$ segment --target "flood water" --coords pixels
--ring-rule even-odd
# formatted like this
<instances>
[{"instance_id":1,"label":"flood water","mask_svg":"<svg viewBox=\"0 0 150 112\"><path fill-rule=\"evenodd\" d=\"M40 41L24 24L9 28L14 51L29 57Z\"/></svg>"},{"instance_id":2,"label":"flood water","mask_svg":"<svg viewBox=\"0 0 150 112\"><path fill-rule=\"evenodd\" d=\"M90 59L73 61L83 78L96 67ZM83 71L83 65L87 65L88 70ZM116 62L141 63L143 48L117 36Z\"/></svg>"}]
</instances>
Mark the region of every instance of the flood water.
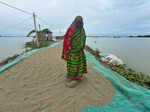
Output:
<instances>
[{"instance_id":1,"label":"flood water","mask_svg":"<svg viewBox=\"0 0 150 112\"><path fill-rule=\"evenodd\" d=\"M101 52L114 54L115 55L123 60L123 62L129 66L130 67L139 72L142 72L149 75L150 77L150 38L108 38L94 37L91 37L87 38L87 45L88 45L94 49L98 48Z\"/></svg>"},{"instance_id":2,"label":"flood water","mask_svg":"<svg viewBox=\"0 0 150 112\"><path fill-rule=\"evenodd\" d=\"M25 45L24 47L25 42L31 41L33 39L29 37L0 37L0 61L1 61L5 59L10 56L12 56L16 54L21 53L24 49Z\"/></svg>"},{"instance_id":3,"label":"flood water","mask_svg":"<svg viewBox=\"0 0 150 112\"><path fill-rule=\"evenodd\" d=\"M87 45L88 45L94 49L98 48L101 52L114 54L115 55L123 60L123 62L129 66L130 67L139 72L142 72L146 74L150 75L150 38L108 38L94 37L91 37L87 38ZM13 38L7 37L0 37L0 61L4 60L5 59L10 56L13 56L14 54L21 53L24 49L24 43L32 40L32 38L24 37Z\"/></svg>"}]
</instances>

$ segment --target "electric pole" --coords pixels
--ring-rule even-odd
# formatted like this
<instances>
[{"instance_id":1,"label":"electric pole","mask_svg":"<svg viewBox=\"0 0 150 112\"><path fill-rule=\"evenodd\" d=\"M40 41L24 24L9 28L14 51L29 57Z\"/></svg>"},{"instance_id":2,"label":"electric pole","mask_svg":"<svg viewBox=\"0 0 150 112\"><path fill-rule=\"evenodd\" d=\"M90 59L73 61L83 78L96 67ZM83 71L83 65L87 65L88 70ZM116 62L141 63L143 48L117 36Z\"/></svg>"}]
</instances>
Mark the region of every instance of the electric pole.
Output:
<instances>
[{"instance_id":1,"label":"electric pole","mask_svg":"<svg viewBox=\"0 0 150 112\"><path fill-rule=\"evenodd\" d=\"M39 23L39 31L41 31L41 25Z\"/></svg>"},{"instance_id":2,"label":"electric pole","mask_svg":"<svg viewBox=\"0 0 150 112\"><path fill-rule=\"evenodd\" d=\"M33 13L34 26L36 34L36 42L38 48L39 46L38 34L36 24L36 20L35 13Z\"/></svg>"}]
</instances>

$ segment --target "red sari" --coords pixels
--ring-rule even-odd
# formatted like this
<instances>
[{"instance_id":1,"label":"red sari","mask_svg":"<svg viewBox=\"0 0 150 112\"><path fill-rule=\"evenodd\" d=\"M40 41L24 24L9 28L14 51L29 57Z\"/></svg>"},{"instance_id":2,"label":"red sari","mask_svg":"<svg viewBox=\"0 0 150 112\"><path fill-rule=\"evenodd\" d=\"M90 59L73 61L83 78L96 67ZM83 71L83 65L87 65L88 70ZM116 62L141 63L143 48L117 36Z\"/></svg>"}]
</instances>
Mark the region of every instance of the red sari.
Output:
<instances>
[{"instance_id":1,"label":"red sari","mask_svg":"<svg viewBox=\"0 0 150 112\"><path fill-rule=\"evenodd\" d=\"M83 49L85 45L86 35L85 37L85 32L83 27L79 28L78 28L76 24L78 23L76 22L80 22L78 24L79 26L83 26L79 24L82 24L82 19L79 15L79 17L76 17L75 21L71 24L66 33L64 37L63 47L62 58L67 61L67 77L71 80L78 80L82 77L84 73L88 73L87 72L86 57L85 56Z\"/></svg>"}]
</instances>

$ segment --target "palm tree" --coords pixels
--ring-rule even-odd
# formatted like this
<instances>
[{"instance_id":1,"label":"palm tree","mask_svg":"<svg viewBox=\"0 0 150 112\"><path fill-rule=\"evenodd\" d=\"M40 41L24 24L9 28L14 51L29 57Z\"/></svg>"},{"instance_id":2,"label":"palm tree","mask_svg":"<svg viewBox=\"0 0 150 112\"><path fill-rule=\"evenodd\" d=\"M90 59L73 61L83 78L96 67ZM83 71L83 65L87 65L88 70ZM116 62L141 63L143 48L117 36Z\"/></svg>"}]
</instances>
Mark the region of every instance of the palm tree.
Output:
<instances>
[{"instance_id":1,"label":"palm tree","mask_svg":"<svg viewBox=\"0 0 150 112\"><path fill-rule=\"evenodd\" d=\"M33 33L37 32L35 30L31 30L27 35L27 37L30 37Z\"/></svg>"}]
</instances>

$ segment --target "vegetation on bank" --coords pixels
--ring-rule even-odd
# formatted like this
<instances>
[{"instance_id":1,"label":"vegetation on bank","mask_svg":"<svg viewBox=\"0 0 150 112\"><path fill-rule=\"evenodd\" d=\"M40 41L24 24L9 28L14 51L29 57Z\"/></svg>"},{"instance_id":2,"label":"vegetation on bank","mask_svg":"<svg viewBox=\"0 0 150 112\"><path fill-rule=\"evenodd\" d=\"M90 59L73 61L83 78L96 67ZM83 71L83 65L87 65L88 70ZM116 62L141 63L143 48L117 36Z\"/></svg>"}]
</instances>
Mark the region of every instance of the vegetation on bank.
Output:
<instances>
[{"instance_id":1,"label":"vegetation on bank","mask_svg":"<svg viewBox=\"0 0 150 112\"><path fill-rule=\"evenodd\" d=\"M11 62L16 59L19 55L20 54L16 54L13 56L9 57L4 60L5 61L0 62L0 66L6 65L7 64Z\"/></svg>"},{"instance_id":2,"label":"vegetation on bank","mask_svg":"<svg viewBox=\"0 0 150 112\"><path fill-rule=\"evenodd\" d=\"M86 46L86 50L91 53L91 54L95 56L95 57L101 64L110 69L118 73L124 77L128 80L144 87L150 89L150 77L147 75L141 72L136 72L136 71L132 69L127 67L124 63L124 65L118 65L120 66L109 64L102 62L101 57L99 54L100 52L98 49L94 50L92 49L88 46Z\"/></svg>"},{"instance_id":3,"label":"vegetation on bank","mask_svg":"<svg viewBox=\"0 0 150 112\"><path fill-rule=\"evenodd\" d=\"M141 38L150 38L150 35L141 35L135 36L131 35L128 37L132 38L136 38L134 37Z\"/></svg>"},{"instance_id":4,"label":"vegetation on bank","mask_svg":"<svg viewBox=\"0 0 150 112\"><path fill-rule=\"evenodd\" d=\"M44 47L46 47L52 44L53 43L55 42L53 41L39 41L39 45L40 45L38 48L36 43L32 41L33 42L26 42L25 47L26 48L31 48L29 50L27 49L26 51L32 50Z\"/></svg>"}]
</instances>

